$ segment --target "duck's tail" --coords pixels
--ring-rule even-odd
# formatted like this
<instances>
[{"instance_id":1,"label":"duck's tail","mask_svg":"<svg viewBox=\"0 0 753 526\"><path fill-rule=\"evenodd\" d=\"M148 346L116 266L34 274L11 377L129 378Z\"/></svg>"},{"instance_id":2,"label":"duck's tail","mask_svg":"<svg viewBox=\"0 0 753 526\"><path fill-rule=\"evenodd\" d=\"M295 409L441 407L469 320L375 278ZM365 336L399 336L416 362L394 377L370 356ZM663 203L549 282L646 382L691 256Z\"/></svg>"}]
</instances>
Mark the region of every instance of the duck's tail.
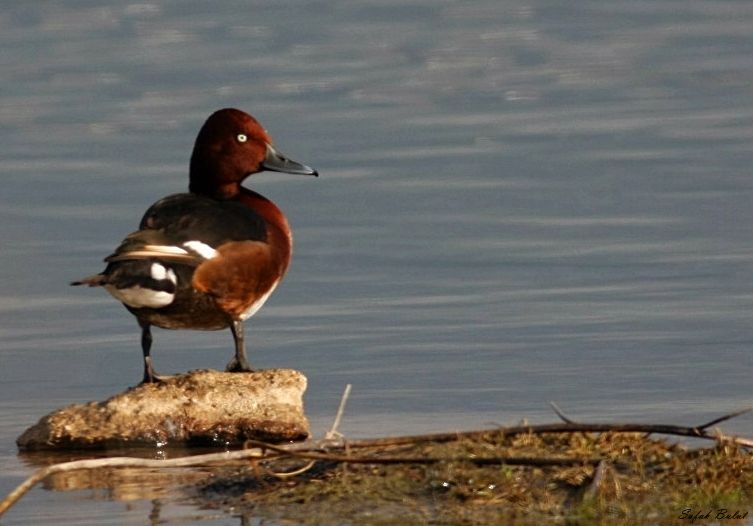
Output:
<instances>
[{"instance_id":1,"label":"duck's tail","mask_svg":"<svg viewBox=\"0 0 753 526\"><path fill-rule=\"evenodd\" d=\"M100 286L104 286L106 282L106 276L103 274L98 274L90 276L72 282L69 284L73 286L86 285L91 287Z\"/></svg>"}]
</instances>

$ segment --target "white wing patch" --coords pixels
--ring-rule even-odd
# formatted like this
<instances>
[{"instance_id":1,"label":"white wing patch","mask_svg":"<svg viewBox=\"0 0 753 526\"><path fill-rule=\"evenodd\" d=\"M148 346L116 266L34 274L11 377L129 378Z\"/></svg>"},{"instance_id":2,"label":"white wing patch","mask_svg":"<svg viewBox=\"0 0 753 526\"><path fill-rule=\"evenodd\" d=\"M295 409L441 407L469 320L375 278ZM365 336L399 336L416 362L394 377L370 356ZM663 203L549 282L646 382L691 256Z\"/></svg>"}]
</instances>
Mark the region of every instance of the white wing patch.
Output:
<instances>
[{"instance_id":1,"label":"white wing patch","mask_svg":"<svg viewBox=\"0 0 753 526\"><path fill-rule=\"evenodd\" d=\"M174 272L171 268L167 268L159 263L155 262L151 265L150 271L151 277L155 280L159 281L162 280L167 279L173 283L173 284L177 284L177 280L176 276Z\"/></svg>"},{"instance_id":2,"label":"white wing patch","mask_svg":"<svg viewBox=\"0 0 753 526\"><path fill-rule=\"evenodd\" d=\"M142 287L137 285L129 288L117 288L111 285L105 285L106 290L114 297L123 303L133 308L141 308L145 307L154 308L159 308L169 305L174 299L175 294L164 291L159 291Z\"/></svg>"},{"instance_id":3,"label":"white wing patch","mask_svg":"<svg viewBox=\"0 0 753 526\"><path fill-rule=\"evenodd\" d=\"M138 285L125 288L118 288L112 285L106 285L105 287L111 295L123 303L133 308L141 308L145 307L154 308L159 308L169 305L174 299L175 293L162 290L156 290ZM150 267L150 277L156 281L162 281L166 280L170 281L173 285L177 285L177 278L175 273L172 268L167 267L157 262L153 262Z\"/></svg>"},{"instance_id":4,"label":"white wing patch","mask_svg":"<svg viewBox=\"0 0 753 526\"><path fill-rule=\"evenodd\" d=\"M212 247L200 241L196 240L183 242L183 246L186 247L192 251L205 259L211 259L217 256L217 251Z\"/></svg>"}]
</instances>

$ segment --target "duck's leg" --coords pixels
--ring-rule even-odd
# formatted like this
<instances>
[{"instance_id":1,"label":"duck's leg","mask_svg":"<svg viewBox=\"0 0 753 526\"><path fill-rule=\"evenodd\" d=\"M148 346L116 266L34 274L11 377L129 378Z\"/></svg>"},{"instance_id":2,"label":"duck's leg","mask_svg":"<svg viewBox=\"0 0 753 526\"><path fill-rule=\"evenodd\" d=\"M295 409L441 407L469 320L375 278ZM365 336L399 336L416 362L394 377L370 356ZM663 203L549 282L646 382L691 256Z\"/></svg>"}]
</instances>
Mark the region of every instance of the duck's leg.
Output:
<instances>
[{"instance_id":1,"label":"duck's leg","mask_svg":"<svg viewBox=\"0 0 753 526\"><path fill-rule=\"evenodd\" d=\"M152 344L151 325L149 322L139 319L138 322L142 330L141 339L141 343L144 365L144 375L141 383L154 383L164 381L164 378L157 375L153 368L150 353Z\"/></svg>"},{"instance_id":2,"label":"duck's leg","mask_svg":"<svg viewBox=\"0 0 753 526\"><path fill-rule=\"evenodd\" d=\"M231 320L230 328L235 342L235 356L228 364L225 371L232 372L251 372L253 371L246 357L243 320Z\"/></svg>"}]
</instances>

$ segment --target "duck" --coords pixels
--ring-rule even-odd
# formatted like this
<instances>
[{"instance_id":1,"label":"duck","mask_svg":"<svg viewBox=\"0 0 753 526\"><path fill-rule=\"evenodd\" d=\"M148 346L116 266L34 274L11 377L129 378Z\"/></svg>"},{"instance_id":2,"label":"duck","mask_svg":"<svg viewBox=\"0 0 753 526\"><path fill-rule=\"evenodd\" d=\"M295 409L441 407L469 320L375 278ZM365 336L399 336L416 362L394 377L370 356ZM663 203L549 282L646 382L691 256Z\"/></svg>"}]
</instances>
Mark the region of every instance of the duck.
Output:
<instances>
[{"instance_id":1,"label":"duck","mask_svg":"<svg viewBox=\"0 0 753 526\"><path fill-rule=\"evenodd\" d=\"M211 114L199 130L190 159L188 192L170 195L157 201L146 210L136 231L127 235L113 253L105 258L106 267L102 272L71 282L75 286L102 287L134 315L141 330L141 347L143 359L143 383L161 383L167 378L157 374L152 361L152 326L169 329L215 330L230 329L234 342L234 355L225 370L231 372L253 372L247 357L243 323L261 308L282 280L291 262L293 239L291 228L282 210L269 199L241 184L252 174L265 171L318 177L317 171L280 153L267 132L253 116L234 108L223 108Z\"/></svg>"}]
</instances>

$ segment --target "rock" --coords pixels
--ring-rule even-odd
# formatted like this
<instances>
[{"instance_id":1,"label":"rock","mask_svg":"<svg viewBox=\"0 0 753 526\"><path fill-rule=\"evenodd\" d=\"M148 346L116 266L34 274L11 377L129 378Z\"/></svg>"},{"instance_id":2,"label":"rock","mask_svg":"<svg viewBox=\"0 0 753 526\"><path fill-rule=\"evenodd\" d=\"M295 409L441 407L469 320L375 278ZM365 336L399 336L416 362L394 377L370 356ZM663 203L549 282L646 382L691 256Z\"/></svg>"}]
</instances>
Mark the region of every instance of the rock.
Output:
<instances>
[{"instance_id":1,"label":"rock","mask_svg":"<svg viewBox=\"0 0 753 526\"><path fill-rule=\"evenodd\" d=\"M309 436L309 424L304 414L302 397L307 385L306 377L296 370L277 369L246 373L229 373L210 370L199 370L170 377L163 383L138 385L105 401L71 405L50 413L16 439L18 447L23 450L145 446L236 445L249 438L277 443L304 439Z\"/></svg>"}]
</instances>

